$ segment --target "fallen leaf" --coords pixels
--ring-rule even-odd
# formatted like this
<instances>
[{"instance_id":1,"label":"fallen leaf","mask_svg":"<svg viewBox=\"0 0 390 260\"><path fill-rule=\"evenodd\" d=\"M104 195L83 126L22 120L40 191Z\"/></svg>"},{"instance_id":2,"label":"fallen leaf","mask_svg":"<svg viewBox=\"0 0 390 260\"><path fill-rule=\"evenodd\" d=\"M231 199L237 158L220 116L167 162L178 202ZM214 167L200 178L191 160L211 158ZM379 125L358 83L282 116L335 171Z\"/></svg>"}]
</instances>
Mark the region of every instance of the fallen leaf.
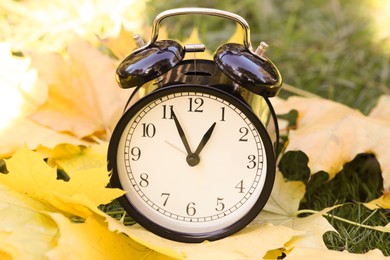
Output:
<instances>
[{"instance_id":1,"label":"fallen leaf","mask_svg":"<svg viewBox=\"0 0 390 260\"><path fill-rule=\"evenodd\" d=\"M152 233L137 225L126 227L122 227L119 231L123 232L136 241L156 251L176 259L213 259L217 260L222 259L260 259L265 255L268 250L281 247L295 235L298 233L293 230L283 226L275 226L271 224L263 223L257 223L246 227L242 231L223 239L211 242L207 241L197 244L181 243L162 238Z\"/></svg>"},{"instance_id":2,"label":"fallen leaf","mask_svg":"<svg viewBox=\"0 0 390 260\"><path fill-rule=\"evenodd\" d=\"M380 208L390 209L390 191L385 191L385 193L380 197L367 203L364 203L364 205L368 208L372 210Z\"/></svg>"},{"instance_id":3,"label":"fallen leaf","mask_svg":"<svg viewBox=\"0 0 390 260\"><path fill-rule=\"evenodd\" d=\"M61 196L76 199L85 196L96 208L98 205L108 203L115 198L122 195L123 190L106 188L109 174L106 169L102 167L88 170L80 170L72 173L71 179L67 182L57 179L57 174L56 169L48 166L39 153L31 151L25 147L15 152L11 159L5 160L9 174L0 174L0 182L16 191L25 194L31 198L50 204L54 206L58 205L58 197Z\"/></svg>"},{"instance_id":4,"label":"fallen leaf","mask_svg":"<svg viewBox=\"0 0 390 260\"><path fill-rule=\"evenodd\" d=\"M36 148L40 143L52 148L56 143L65 142L77 144L83 144L84 142L64 133L59 133L51 130L31 121L30 119L26 118L45 102L48 96L48 91L47 84L40 80L36 69L31 66L31 59L28 57L19 57L11 54L11 48L9 43L0 43L0 58L3 62L0 65L0 95L2 99L0 103L0 157L5 157L10 155L17 149L25 145L32 149Z\"/></svg>"},{"instance_id":5,"label":"fallen leaf","mask_svg":"<svg viewBox=\"0 0 390 260\"><path fill-rule=\"evenodd\" d=\"M270 198L264 208L253 222L267 222L276 225L282 225L296 231L297 233L292 239L285 244L282 251L286 253L293 251L295 247L302 246L306 246L312 248L326 248L325 244L322 238L323 234L328 231L336 231L323 216L324 214L333 209L334 208L328 208L305 217L300 217L299 204L305 193L305 185L300 181L285 181L281 173L278 170L275 177L275 183Z\"/></svg>"},{"instance_id":6,"label":"fallen leaf","mask_svg":"<svg viewBox=\"0 0 390 260\"><path fill-rule=\"evenodd\" d=\"M141 245L124 235L108 230L108 222L113 220L106 214L97 209L97 205L109 198L111 199L119 195L106 188L106 183L93 181L96 179L106 179L107 171L99 172L91 171L91 176L83 177L78 175L87 175L87 169L77 169L71 179L67 182L56 179L56 169L48 166L43 160L39 153L31 151L25 147L16 151L11 159L5 160L8 172L7 174L0 174L0 212L2 217L0 223L0 256L19 259L45 259L45 256L60 259L105 259L113 257L117 259L128 259L132 257L146 259L169 259ZM81 171L85 174L75 174ZM124 193L120 190L120 195Z\"/></svg>"},{"instance_id":7,"label":"fallen leaf","mask_svg":"<svg viewBox=\"0 0 390 260\"><path fill-rule=\"evenodd\" d=\"M47 156L47 164L53 167L57 166L62 169L66 172L71 175L81 170L99 169L107 167L107 159L108 143L104 141L103 143L90 145L88 147L84 146L78 146L67 143L60 144L51 149L45 151L45 156ZM109 181L109 176L107 175L105 181L104 187Z\"/></svg>"},{"instance_id":8,"label":"fallen leaf","mask_svg":"<svg viewBox=\"0 0 390 260\"><path fill-rule=\"evenodd\" d=\"M45 146L49 148L54 148L57 144L62 143L67 143L77 145L89 145L90 143L82 140L71 135L64 133L60 133L47 127L41 125L27 118L18 118L10 121L7 125L0 133L0 157L8 157L12 155L15 151L24 146L26 146L30 149L35 149L41 145Z\"/></svg>"},{"instance_id":9,"label":"fallen leaf","mask_svg":"<svg viewBox=\"0 0 390 260\"><path fill-rule=\"evenodd\" d=\"M30 50L57 51L66 47L68 43L79 37L92 40L96 38L96 34L100 37L106 37L118 33L122 24L127 28L132 30L140 28L143 25L145 9L145 1L134 1L114 0L108 1L92 0L79 0L75 2L58 0L41 0L22 2L6 0L1 2L0 16L6 18L5 24L6 28L2 33L18 50Z\"/></svg>"},{"instance_id":10,"label":"fallen leaf","mask_svg":"<svg viewBox=\"0 0 390 260\"><path fill-rule=\"evenodd\" d=\"M276 225L283 224L287 222L296 217L296 213L298 210L300 202L303 197L305 193L305 186L303 182L299 181L285 181L281 173L277 170L275 177L274 187L273 188L270 196L266 204L258 217L255 221L266 221L272 223Z\"/></svg>"},{"instance_id":11,"label":"fallen leaf","mask_svg":"<svg viewBox=\"0 0 390 260\"><path fill-rule=\"evenodd\" d=\"M37 70L31 67L31 59L28 57L23 57L12 55L11 44L4 42L0 44L0 58L2 61L0 65L0 95L2 99L0 105L0 131L13 119L31 114L35 109L46 101L48 95L47 92L47 85L38 78Z\"/></svg>"},{"instance_id":12,"label":"fallen leaf","mask_svg":"<svg viewBox=\"0 0 390 260\"><path fill-rule=\"evenodd\" d=\"M133 38L134 37L133 33L126 31L123 25L122 25L119 33L118 36L104 39L101 39L102 44L112 52L118 60L122 60L129 55L132 51L138 47L135 42Z\"/></svg>"},{"instance_id":13,"label":"fallen leaf","mask_svg":"<svg viewBox=\"0 0 390 260\"><path fill-rule=\"evenodd\" d=\"M57 131L62 132L69 132L80 138L95 134L103 138L107 138L121 114L125 103L130 93L128 91L120 89L115 81L116 61L102 54L88 42L81 40L72 42L69 46L67 54L67 58L57 53L36 53L32 55L33 64L38 70L40 76L49 86L49 96L47 102L38 109L30 118Z\"/></svg>"},{"instance_id":14,"label":"fallen leaf","mask_svg":"<svg viewBox=\"0 0 390 260\"><path fill-rule=\"evenodd\" d=\"M376 106L370 111L369 116L373 118L383 119L386 120L390 121L390 95L382 95L379 99Z\"/></svg>"},{"instance_id":15,"label":"fallen leaf","mask_svg":"<svg viewBox=\"0 0 390 260\"><path fill-rule=\"evenodd\" d=\"M44 254L49 250L56 245L57 236L58 236L56 223L49 217L40 212L48 209L45 205L24 195L14 191L6 186L0 185L0 212L1 216L0 227L0 259L44 259Z\"/></svg>"},{"instance_id":16,"label":"fallen leaf","mask_svg":"<svg viewBox=\"0 0 390 260\"><path fill-rule=\"evenodd\" d=\"M53 191L50 186L42 187L42 195L33 196L29 193L18 192L9 187L0 184L0 212L1 216L0 227L0 259L45 259L49 257L53 259L106 259L110 258L121 259L169 259L136 242L124 235L116 232L111 232L108 228L108 224L105 220L111 218L100 211L88 200L59 195L58 199L68 207L74 207L78 213L87 212L81 216L85 219L76 218L72 215L62 214L62 208L52 207L57 203L47 203L42 197ZM32 163L38 163L34 158L30 157ZM8 177L14 178L15 174ZM36 169L40 169L39 165Z\"/></svg>"},{"instance_id":17,"label":"fallen leaf","mask_svg":"<svg viewBox=\"0 0 390 260\"><path fill-rule=\"evenodd\" d=\"M388 159L389 153L387 147L390 147L390 121L365 116L358 111L338 103L323 99L311 98L291 97L285 102L281 102L282 105L275 107L275 110L282 114L286 113L293 109L299 112L297 129L290 131L289 138L289 142L286 150L302 150L309 158L309 166L313 174L319 171L326 171L332 177L341 170L344 164L350 161L360 153L373 153L381 166L384 183L385 188L390 187L390 162Z\"/></svg>"},{"instance_id":18,"label":"fallen leaf","mask_svg":"<svg viewBox=\"0 0 390 260\"><path fill-rule=\"evenodd\" d=\"M112 232L108 229L107 224L103 218L96 214L89 217L82 223L75 223L71 221L63 215L58 213L46 213L59 225L59 236L57 246L51 249L46 255L52 259L162 259L171 259L152 250L132 240L123 234Z\"/></svg>"}]
</instances>

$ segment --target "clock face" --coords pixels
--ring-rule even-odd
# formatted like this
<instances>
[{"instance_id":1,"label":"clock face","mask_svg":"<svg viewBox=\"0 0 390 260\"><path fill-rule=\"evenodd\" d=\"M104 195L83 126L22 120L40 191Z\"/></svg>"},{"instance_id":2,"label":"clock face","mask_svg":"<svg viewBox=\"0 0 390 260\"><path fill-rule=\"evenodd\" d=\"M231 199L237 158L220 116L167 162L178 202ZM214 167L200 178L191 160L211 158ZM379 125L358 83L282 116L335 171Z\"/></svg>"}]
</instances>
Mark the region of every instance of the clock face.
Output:
<instances>
[{"instance_id":1,"label":"clock face","mask_svg":"<svg viewBox=\"0 0 390 260\"><path fill-rule=\"evenodd\" d=\"M248 224L262 209L269 196L273 184L275 169L275 161L272 144L264 127L248 106L227 93L209 87L193 86L177 86L158 90L139 101L126 112L119 122L110 141L109 154L109 168L113 170L112 184L123 189L127 192L121 199L121 203L129 214L139 223L146 228L161 236L180 241L193 242L218 239L236 232Z\"/></svg>"}]
</instances>

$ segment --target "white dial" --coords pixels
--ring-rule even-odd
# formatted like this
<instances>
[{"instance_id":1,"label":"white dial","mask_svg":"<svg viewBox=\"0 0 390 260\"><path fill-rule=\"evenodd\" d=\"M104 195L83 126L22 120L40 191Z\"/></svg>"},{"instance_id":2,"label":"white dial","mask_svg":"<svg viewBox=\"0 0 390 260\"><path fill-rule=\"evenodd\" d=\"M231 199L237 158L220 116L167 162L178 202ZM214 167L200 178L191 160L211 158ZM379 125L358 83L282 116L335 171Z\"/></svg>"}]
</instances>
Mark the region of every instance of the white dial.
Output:
<instances>
[{"instance_id":1,"label":"white dial","mask_svg":"<svg viewBox=\"0 0 390 260\"><path fill-rule=\"evenodd\" d=\"M198 237L202 237L228 229L244 219L252 219L264 204L269 195L260 200L264 187L271 177L267 175L267 157L271 154L265 148L261 125L245 105L223 92L198 87L170 89L160 91L140 103L130 113L119 134L116 149L116 173L121 186L126 192L126 197L135 213L137 220L145 218L144 226L150 223L170 232ZM257 208L255 213L250 212Z\"/></svg>"}]
</instances>

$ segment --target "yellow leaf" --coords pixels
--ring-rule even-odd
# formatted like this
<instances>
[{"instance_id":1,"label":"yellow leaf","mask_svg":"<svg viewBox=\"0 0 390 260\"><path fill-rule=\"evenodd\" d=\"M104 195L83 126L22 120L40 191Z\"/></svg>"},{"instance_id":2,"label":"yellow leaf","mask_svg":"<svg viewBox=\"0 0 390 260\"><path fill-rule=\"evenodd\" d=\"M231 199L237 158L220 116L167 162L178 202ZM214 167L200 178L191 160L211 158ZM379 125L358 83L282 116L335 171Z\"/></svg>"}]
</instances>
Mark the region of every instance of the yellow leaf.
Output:
<instances>
[{"instance_id":1,"label":"yellow leaf","mask_svg":"<svg viewBox=\"0 0 390 260\"><path fill-rule=\"evenodd\" d=\"M90 44L79 39L68 46L67 58L55 53L33 54L33 64L38 69L40 77L49 85L49 96L47 102L43 105L32 115L32 119L57 131L64 132L69 132L80 138L95 134L103 138L110 132L122 113L123 107L129 95L128 91L120 89L115 82L116 61L102 54Z\"/></svg>"},{"instance_id":2,"label":"yellow leaf","mask_svg":"<svg viewBox=\"0 0 390 260\"><path fill-rule=\"evenodd\" d=\"M0 95L2 99L0 103L0 157L12 154L16 149L21 147L26 144L32 149L36 148L40 143L51 147L60 142L67 142L77 144L86 143L66 134L58 133L33 122L26 117L33 113L36 109L46 101L48 94L47 84L41 81L38 77L37 70L31 67L31 59L28 57L18 57L11 54L10 44L4 43L0 43L0 58L2 62L0 65Z\"/></svg>"},{"instance_id":3,"label":"yellow leaf","mask_svg":"<svg viewBox=\"0 0 390 260\"><path fill-rule=\"evenodd\" d=\"M290 132L287 150L301 150L309 157L309 161L308 165L313 173L320 171L325 171L329 173L331 177L341 170L344 164L352 160L358 153L373 153L380 164L384 181L385 188L390 187L390 162L389 158L390 136L390 121L365 116L358 111L338 103L323 99L315 98L309 98L291 97L285 102L281 102L283 105L275 107L275 110L282 114L295 108L299 113L297 130Z\"/></svg>"},{"instance_id":4,"label":"yellow leaf","mask_svg":"<svg viewBox=\"0 0 390 260\"><path fill-rule=\"evenodd\" d=\"M76 145L88 145L89 143L73 136L65 133L60 133L49 128L41 125L27 118L20 118L10 121L9 123L0 133L0 157L7 157L14 153L18 149L26 144L30 149L34 149L42 145L51 148L55 147L58 143L68 143Z\"/></svg>"},{"instance_id":5,"label":"yellow leaf","mask_svg":"<svg viewBox=\"0 0 390 260\"><path fill-rule=\"evenodd\" d=\"M275 179L275 183L269 200L260 214L254 221L254 223L266 221L275 225L282 225L296 231L298 233L284 246L284 252L287 253L297 246L306 246L312 248L326 248L322 238L323 234L327 231L336 231L322 215L331 210L333 208L327 208L322 211L303 218L299 217L298 214L299 204L305 193L305 185L299 181L284 181L282 174L278 170Z\"/></svg>"},{"instance_id":6,"label":"yellow leaf","mask_svg":"<svg viewBox=\"0 0 390 260\"><path fill-rule=\"evenodd\" d=\"M305 186L303 182L299 181L290 181L286 182L283 177L281 173L278 171L276 171L274 186L269 199L263 209L258 218L261 221L267 221L272 223L276 225L282 224L287 222L294 218L299 206L300 201L303 197L305 193Z\"/></svg>"},{"instance_id":7,"label":"yellow leaf","mask_svg":"<svg viewBox=\"0 0 390 260\"><path fill-rule=\"evenodd\" d=\"M241 26L237 24L236 27L234 34L229 38L228 42L243 44L244 35L244 31Z\"/></svg>"},{"instance_id":8,"label":"yellow leaf","mask_svg":"<svg viewBox=\"0 0 390 260\"><path fill-rule=\"evenodd\" d=\"M379 208L383 208L390 209L390 192L388 189L382 196L377 199L375 199L369 202L364 204L366 207L372 210Z\"/></svg>"},{"instance_id":9,"label":"yellow leaf","mask_svg":"<svg viewBox=\"0 0 390 260\"><path fill-rule=\"evenodd\" d=\"M105 39L101 39L102 44L108 48L115 56L118 60L122 60L130 54L137 46L133 38L134 35L130 32L126 31L123 25L122 25L118 36Z\"/></svg>"},{"instance_id":10,"label":"yellow leaf","mask_svg":"<svg viewBox=\"0 0 390 260\"><path fill-rule=\"evenodd\" d=\"M370 111L369 116L375 118L382 119L390 121L390 95L382 95L379 99L377 105Z\"/></svg>"},{"instance_id":11,"label":"yellow leaf","mask_svg":"<svg viewBox=\"0 0 390 260\"><path fill-rule=\"evenodd\" d=\"M16 192L0 184L0 213L1 217L0 226L0 259L44 259L44 253L56 245L57 235L57 226L51 218L41 213L41 211L49 209L45 205L26 196Z\"/></svg>"},{"instance_id":12,"label":"yellow leaf","mask_svg":"<svg viewBox=\"0 0 390 260\"><path fill-rule=\"evenodd\" d=\"M5 22L6 30L2 30L6 39L12 41L13 45L19 49L26 50L58 50L62 49L70 42L78 37L82 37L86 39L96 39L96 34L100 37L107 37L114 34L119 31L121 24L124 24L128 29L140 28L144 19L145 5L144 1L113 0L109 1L95 0L79 0L75 1L49 0L21 1L4 0L0 2L0 16L8 18L9 23Z\"/></svg>"},{"instance_id":13,"label":"yellow leaf","mask_svg":"<svg viewBox=\"0 0 390 260\"><path fill-rule=\"evenodd\" d=\"M77 146L70 144L65 143L58 145L51 150L46 152L48 159L47 163L52 167L57 166L62 169L66 172L71 175L75 172L82 170L99 169L107 167L107 157L108 143L106 143L91 145L89 147L81 146ZM109 180L108 175L107 174L106 184Z\"/></svg>"},{"instance_id":14,"label":"yellow leaf","mask_svg":"<svg viewBox=\"0 0 390 260\"><path fill-rule=\"evenodd\" d=\"M0 94L1 98L0 107L0 131L13 119L31 114L37 107L46 101L47 97L47 85L38 79L37 70L31 67L31 59L27 57L19 57L12 55L11 47L9 43L0 43L0 60L2 61L0 64Z\"/></svg>"},{"instance_id":15,"label":"yellow leaf","mask_svg":"<svg viewBox=\"0 0 390 260\"><path fill-rule=\"evenodd\" d=\"M202 243L196 244L181 243L165 239L157 236L138 225L127 227L122 227L119 231L123 232L136 241L156 251L176 259L213 259L217 260L222 259L260 259L265 255L268 250L281 247L295 235L298 234L293 230L283 226L275 226L265 223L257 223L248 226L244 229L236 234L220 240L210 242L206 241Z\"/></svg>"},{"instance_id":16,"label":"yellow leaf","mask_svg":"<svg viewBox=\"0 0 390 260\"><path fill-rule=\"evenodd\" d=\"M108 172L105 168L99 168L88 170L81 170L73 173L71 178L67 183L61 180L57 180L57 173L55 168L49 167L38 153L30 151L25 147L16 152L11 159L5 160L9 174L0 174L0 182L6 185L14 190L40 201L48 203L54 206L59 205L58 200L59 196L73 198L77 201L77 198L85 196L96 207L101 204L105 204L124 193L117 189L112 189L106 188Z\"/></svg>"},{"instance_id":17,"label":"yellow leaf","mask_svg":"<svg viewBox=\"0 0 390 260\"><path fill-rule=\"evenodd\" d=\"M169 259L130 239L125 235L110 231L105 220L97 215L93 215L85 219L85 223L74 223L61 214L55 213L46 213L59 225L59 237L57 246L47 253L48 257L52 259L103 259Z\"/></svg>"},{"instance_id":18,"label":"yellow leaf","mask_svg":"<svg viewBox=\"0 0 390 260\"><path fill-rule=\"evenodd\" d=\"M0 211L2 218L0 225L0 255L20 259L42 259L46 256L53 257L57 259L106 259L112 257L116 259L129 259L131 255L137 259L151 259L158 254L123 235L116 232L111 232L105 219L111 218L98 210L96 205L105 200L112 199L115 194L105 187L107 182L95 181L100 179L107 180L107 172L94 170L76 169L69 182L56 179L56 169L48 166L43 160L39 153L30 151L25 147L16 152L12 158L5 161L8 170L8 174L0 174ZM76 216L84 218L86 222L78 223L71 221Z\"/></svg>"}]
</instances>

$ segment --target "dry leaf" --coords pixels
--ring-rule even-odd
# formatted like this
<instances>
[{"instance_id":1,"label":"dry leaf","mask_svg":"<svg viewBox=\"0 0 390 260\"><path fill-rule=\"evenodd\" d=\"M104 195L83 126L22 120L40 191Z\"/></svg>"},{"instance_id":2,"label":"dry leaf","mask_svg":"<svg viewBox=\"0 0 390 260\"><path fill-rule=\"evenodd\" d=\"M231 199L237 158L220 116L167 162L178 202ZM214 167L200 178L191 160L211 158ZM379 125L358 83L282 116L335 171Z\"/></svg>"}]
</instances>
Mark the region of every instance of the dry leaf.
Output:
<instances>
[{"instance_id":1,"label":"dry leaf","mask_svg":"<svg viewBox=\"0 0 390 260\"><path fill-rule=\"evenodd\" d=\"M255 221L266 221L272 223L276 225L283 224L291 220L296 217L296 213L299 207L299 204L305 193L305 186L303 182L299 181L290 181L286 182L283 177L281 173L277 170L275 177L274 187L273 188L270 196L265 206L259 216Z\"/></svg>"},{"instance_id":2,"label":"dry leaf","mask_svg":"<svg viewBox=\"0 0 390 260\"><path fill-rule=\"evenodd\" d=\"M124 26L121 26L121 29L118 36L101 40L102 44L108 48L115 56L118 60L122 60L130 54L137 47L136 43L133 38L134 34L125 30Z\"/></svg>"},{"instance_id":3,"label":"dry leaf","mask_svg":"<svg viewBox=\"0 0 390 260\"><path fill-rule=\"evenodd\" d=\"M31 114L37 107L45 102L47 98L47 85L38 79L37 70L31 67L31 59L27 57L20 57L12 55L11 47L9 43L0 43L0 60L2 61L0 64L0 94L1 98L0 109L1 113L0 122L0 131L10 120Z\"/></svg>"},{"instance_id":4,"label":"dry leaf","mask_svg":"<svg viewBox=\"0 0 390 260\"><path fill-rule=\"evenodd\" d=\"M12 22L5 23L5 28L2 32L7 40L11 41L13 46L20 50L46 50L56 51L62 49L70 42L78 37L82 37L86 39L96 39L96 35L104 38L118 33L123 23L127 29L132 30L139 28L143 25L145 8L145 1L113 0L109 1L99 0L70 0L68 1L54 0L17 1L7 0L0 1L0 16Z\"/></svg>"},{"instance_id":5,"label":"dry leaf","mask_svg":"<svg viewBox=\"0 0 390 260\"><path fill-rule=\"evenodd\" d=\"M52 259L125 259L159 259L163 260L168 258L153 251L133 241L123 234L119 234L108 230L106 221L98 215L93 215L89 217L82 223L74 223L72 222L61 214L55 213L47 213L59 226L59 236L57 246L48 252L47 256Z\"/></svg>"},{"instance_id":6,"label":"dry leaf","mask_svg":"<svg viewBox=\"0 0 390 260\"><path fill-rule=\"evenodd\" d=\"M234 34L231 36L227 42L229 42L243 44L244 34L245 33L242 27L242 26L237 24L236 27Z\"/></svg>"},{"instance_id":7,"label":"dry leaf","mask_svg":"<svg viewBox=\"0 0 390 260\"><path fill-rule=\"evenodd\" d=\"M102 167L76 171L71 174L71 178L67 183L61 180L57 180L57 174L56 169L48 166L43 160L40 154L31 151L24 147L16 152L11 159L5 160L9 173L5 175L0 173L0 182L14 190L26 195L34 199L50 204L54 206L58 205L58 198L61 197L75 198L77 202L77 198L85 196L96 207L101 204L105 204L124 193L118 189L112 189L106 188L109 174L106 169Z\"/></svg>"},{"instance_id":8,"label":"dry leaf","mask_svg":"<svg viewBox=\"0 0 390 260\"><path fill-rule=\"evenodd\" d=\"M0 223L0 256L11 257L17 259L43 259L47 256L59 259L106 259L110 257L117 259L128 259L132 257L147 259L153 259L158 254L123 235L109 230L107 221L115 221L97 209L97 205L109 198L113 198L119 195L106 188L106 182L94 181L94 179L106 179L107 172L95 172L91 170L92 175L84 178L88 170L77 168L68 182L56 179L56 170L46 165L40 154L29 150L25 147L17 151L11 159L6 160L8 174L0 174L0 211L2 217ZM83 217L85 221L75 222L71 219L78 220L75 216ZM99 147L91 153L99 153ZM161 259L168 259L162 256ZM81 170L84 174L79 174Z\"/></svg>"},{"instance_id":9,"label":"dry leaf","mask_svg":"<svg viewBox=\"0 0 390 260\"><path fill-rule=\"evenodd\" d=\"M68 143L60 144L53 148L54 149L45 150L44 154L48 158L47 162L50 166L54 167L56 166L64 170L64 171L72 176L77 172L82 170L99 169L107 167L107 158L108 142L104 143L91 145L87 147L83 146L76 146ZM103 186L109 182L109 175L104 181Z\"/></svg>"},{"instance_id":10,"label":"dry leaf","mask_svg":"<svg viewBox=\"0 0 390 260\"><path fill-rule=\"evenodd\" d=\"M389 121L390 121L390 95L382 95L379 99L377 105L370 111L369 116L374 118L383 119Z\"/></svg>"},{"instance_id":11,"label":"dry leaf","mask_svg":"<svg viewBox=\"0 0 390 260\"><path fill-rule=\"evenodd\" d=\"M0 185L0 212L1 216L0 227L0 259L44 259L44 254L56 244L57 235L57 226L51 218L42 214L41 211L47 209L45 205L26 196L16 192L7 187Z\"/></svg>"},{"instance_id":12,"label":"dry leaf","mask_svg":"<svg viewBox=\"0 0 390 260\"><path fill-rule=\"evenodd\" d=\"M299 181L285 181L281 173L277 171L275 179L275 183L269 200L260 214L253 222L262 222L266 221L275 225L282 225L290 228L296 231L297 233L284 247L283 252L287 253L291 251L296 247L304 246L312 248L326 248L322 238L323 234L327 231L336 231L322 215L334 208L328 208L306 217L299 217L298 214L299 204L305 193L305 185Z\"/></svg>"},{"instance_id":13,"label":"dry leaf","mask_svg":"<svg viewBox=\"0 0 390 260\"><path fill-rule=\"evenodd\" d=\"M51 148L55 147L58 143L67 143L77 145L88 145L89 143L68 134L64 133L60 133L39 124L29 119L23 118L19 118L13 120L9 122L5 128L0 132L0 157L8 157L12 154L18 149L26 145L30 149L35 149L41 145Z\"/></svg>"},{"instance_id":14,"label":"dry leaf","mask_svg":"<svg viewBox=\"0 0 390 260\"><path fill-rule=\"evenodd\" d=\"M69 132L80 138L99 133L105 134L110 132L114 125L120 117L124 105L130 93L128 91L120 89L115 81L115 71L117 65L115 61L104 55L88 43L82 40L73 42L69 47L67 58L55 53L33 54L33 64L38 69L40 77L49 85L49 96L47 102L36 111L32 116L34 120L55 130L61 132Z\"/></svg>"},{"instance_id":15,"label":"dry leaf","mask_svg":"<svg viewBox=\"0 0 390 260\"><path fill-rule=\"evenodd\" d=\"M295 108L299 113L297 129L290 132L287 150L302 150L309 158L309 166L313 174L319 171L325 171L329 173L331 177L341 170L344 164L350 161L359 153L374 153L381 166L384 183L385 188L390 186L390 165L388 147L390 147L390 121L365 116L358 111L338 103L323 99L313 98L290 97L286 102L281 102L282 105L275 107L276 111L281 114L286 113Z\"/></svg>"},{"instance_id":16,"label":"dry leaf","mask_svg":"<svg viewBox=\"0 0 390 260\"><path fill-rule=\"evenodd\" d=\"M47 85L38 78L36 69L32 68L30 58L26 57L18 57L11 54L11 49L9 44L3 43L0 46L0 58L2 62L0 65L0 95L2 99L0 103L0 157L9 156L17 149L25 145L32 149L36 148L40 143L50 147L61 142L65 142L77 144L83 144L84 142L66 134L55 132L36 123L25 117L32 113L42 104L46 101L48 92Z\"/></svg>"},{"instance_id":17,"label":"dry leaf","mask_svg":"<svg viewBox=\"0 0 390 260\"><path fill-rule=\"evenodd\" d=\"M213 259L217 260L222 259L260 259L265 255L268 250L281 247L295 235L298 233L293 230L283 226L275 226L265 223L259 223L250 225L239 232L226 238L211 242L207 241L197 244L181 243L165 239L157 236L138 225L127 227L122 227L119 231L123 232L136 241L156 251L169 256L175 259Z\"/></svg>"},{"instance_id":18,"label":"dry leaf","mask_svg":"<svg viewBox=\"0 0 390 260\"><path fill-rule=\"evenodd\" d=\"M367 203L364 203L364 205L368 208L372 210L379 208L381 208L390 209L390 192L388 189L382 196Z\"/></svg>"}]
</instances>

